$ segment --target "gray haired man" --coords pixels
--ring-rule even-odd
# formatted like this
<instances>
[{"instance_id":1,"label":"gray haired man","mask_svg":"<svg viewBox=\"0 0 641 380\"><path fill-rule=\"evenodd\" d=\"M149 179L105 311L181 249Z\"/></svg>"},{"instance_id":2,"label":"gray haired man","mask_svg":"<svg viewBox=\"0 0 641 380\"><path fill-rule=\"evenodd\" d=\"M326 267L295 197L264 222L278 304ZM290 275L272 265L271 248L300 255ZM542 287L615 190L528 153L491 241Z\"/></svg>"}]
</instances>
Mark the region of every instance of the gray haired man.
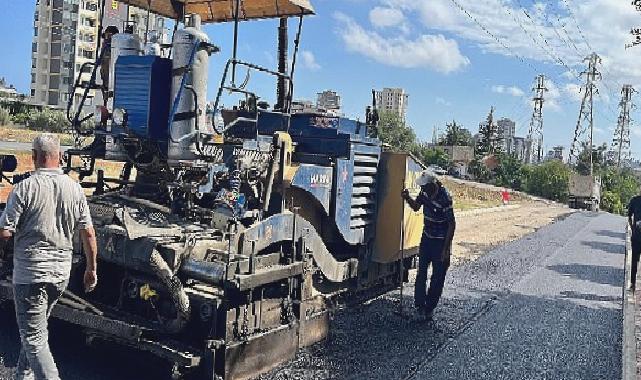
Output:
<instances>
[{"instance_id":1,"label":"gray haired man","mask_svg":"<svg viewBox=\"0 0 641 380\"><path fill-rule=\"evenodd\" d=\"M60 144L58 138L51 134L43 134L34 139L32 157L36 170L29 178L15 185L7 201L6 207L0 218L0 237L6 240L14 235L14 265L13 278L15 309L21 341L21 350L16 371L16 379L59 380L59 373L48 345L48 321L51 311L68 284L72 260L72 241L74 233L78 231L82 241L87 261L84 282L85 291L92 291L97 284L96 265L97 248L95 235L85 195L80 185L63 173L60 167Z\"/></svg>"}]
</instances>

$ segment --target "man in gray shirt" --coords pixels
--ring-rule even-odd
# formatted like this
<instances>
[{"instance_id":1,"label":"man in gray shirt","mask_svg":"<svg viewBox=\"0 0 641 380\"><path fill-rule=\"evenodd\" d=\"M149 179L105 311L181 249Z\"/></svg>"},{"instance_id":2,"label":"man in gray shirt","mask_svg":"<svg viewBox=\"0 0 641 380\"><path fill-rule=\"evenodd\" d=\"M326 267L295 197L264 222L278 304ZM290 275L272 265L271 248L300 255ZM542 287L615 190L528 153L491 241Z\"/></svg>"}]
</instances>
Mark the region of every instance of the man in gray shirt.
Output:
<instances>
[{"instance_id":1,"label":"man in gray shirt","mask_svg":"<svg viewBox=\"0 0 641 380\"><path fill-rule=\"evenodd\" d=\"M87 261L84 282L85 291L92 291L97 284L96 265L97 248L95 235L86 198L80 185L63 173L60 167L60 146L58 138L51 134L43 134L34 139L32 156L36 171L27 179L15 185L7 201L6 207L0 219L0 238L7 240L14 235L14 266L13 279L16 316L22 345L16 372L16 379L59 380L59 374L48 344L48 321L51 311L68 284L71 269L74 232L79 231Z\"/></svg>"}]
</instances>

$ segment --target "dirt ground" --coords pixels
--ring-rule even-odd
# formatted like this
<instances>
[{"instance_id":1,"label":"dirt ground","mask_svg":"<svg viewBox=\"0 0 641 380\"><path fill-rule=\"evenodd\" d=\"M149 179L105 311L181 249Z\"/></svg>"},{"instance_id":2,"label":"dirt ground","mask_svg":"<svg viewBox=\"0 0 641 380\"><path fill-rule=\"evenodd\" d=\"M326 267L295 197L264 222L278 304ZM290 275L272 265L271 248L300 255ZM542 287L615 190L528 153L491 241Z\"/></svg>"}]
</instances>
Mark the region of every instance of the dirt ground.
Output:
<instances>
[{"instance_id":1,"label":"dirt ground","mask_svg":"<svg viewBox=\"0 0 641 380\"><path fill-rule=\"evenodd\" d=\"M523 202L512 209L474 214L469 212L462 212L457 215L457 227L454 239L452 264L456 265L469 260L474 260L484 253L499 245L516 240L574 211L557 204L547 204L543 202Z\"/></svg>"}]
</instances>

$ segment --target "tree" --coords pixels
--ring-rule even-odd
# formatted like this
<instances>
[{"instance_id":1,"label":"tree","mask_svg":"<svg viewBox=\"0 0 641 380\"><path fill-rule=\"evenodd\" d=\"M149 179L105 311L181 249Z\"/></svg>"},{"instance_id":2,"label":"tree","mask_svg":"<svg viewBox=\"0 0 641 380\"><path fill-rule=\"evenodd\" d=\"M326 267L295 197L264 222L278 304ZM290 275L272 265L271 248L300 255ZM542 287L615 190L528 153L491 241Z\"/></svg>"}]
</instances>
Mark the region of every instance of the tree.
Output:
<instances>
[{"instance_id":1,"label":"tree","mask_svg":"<svg viewBox=\"0 0 641 380\"><path fill-rule=\"evenodd\" d=\"M470 132L459 125L453 119L452 123L446 123L446 132L444 136L439 140L439 145L446 146L473 146L473 138Z\"/></svg>"},{"instance_id":2,"label":"tree","mask_svg":"<svg viewBox=\"0 0 641 380\"><path fill-rule=\"evenodd\" d=\"M554 160L545 162L542 164L534 166L528 166L524 167L524 174L525 184L524 189L530 194L537 195L547 199L565 202L568 196L568 184L571 171L569 167L559 161Z\"/></svg>"},{"instance_id":3,"label":"tree","mask_svg":"<svg viewBox=\"0 0 641 380\"><path fill-rule=\"evenodd\" d=\"M514 155L501 154L499 157L499 165L496 170L496 186L509 187L513 189L520 190L523 184L524 175L522 162Z\"/></svg>"},{"instance_id":4,"label":"tree","mask_svg":"<svg viewBox=\"0 0 641 380\"><path fill-rule=\"evenodd\" d=\"M378 135L372 137L377 137L384 143L390 145L393 149L408 152L415 148L417 138L413 130L405 124L405 123L398 114L386 111L379 111L379 120L377 130L371 132Z\"/></svg>"},{"instance_id":5,"label":"tree","mask_svg":"<svg viewBox=\"0 0 641 380\"><path fill-rule=\"evenodd\" d=\"M417 144L413 150L413 152L424 164L429 165L435 165L439 166L443 168L449 168L451 164L448 154L443 149L439 148L430 148L425 144Z\"/></svg>"},{"instance_id":6,"label":"tree","mask_svg":"<svg viewBox=\"0 0 641 380\"><path fill-rule=\"evenodd\" d=\"M578 156L576 167L577 172L582 175L590 175L590 151L587 142L583 142L581 151ZM598 173L604 168L605 164L605 151L607 150L607 146L605 143L602 145L597 147L593 147L592 152L592 160L594 169L594 173Z\"/></svg>"},{"instance_id":7,"label":"tree","mask_svg":"<svg viewBox=\"0 0 641 380\"><path fill-rule=\"evenodd\" d=\"M493 119L494 107L492 107L488 115L485 123L481 123L479 127L479 140L477 144L477 158L481 158L488 155L501 153L501 139L499 133L498 128Z\"/></svg>"},{"instance_id":8,"label":"tree","mask_svg":"<svg viewBox=\"0 0 641 380\"><path fill-rule=\"evenodd\" d=\"M623 214L627 205L632 197L638 193L639 186L639 182L633 172L629 169L619 170L613 167L601 170L602 188L602 198L601 203L604 210L617 214Z\"/></svg>"}]
</instances>

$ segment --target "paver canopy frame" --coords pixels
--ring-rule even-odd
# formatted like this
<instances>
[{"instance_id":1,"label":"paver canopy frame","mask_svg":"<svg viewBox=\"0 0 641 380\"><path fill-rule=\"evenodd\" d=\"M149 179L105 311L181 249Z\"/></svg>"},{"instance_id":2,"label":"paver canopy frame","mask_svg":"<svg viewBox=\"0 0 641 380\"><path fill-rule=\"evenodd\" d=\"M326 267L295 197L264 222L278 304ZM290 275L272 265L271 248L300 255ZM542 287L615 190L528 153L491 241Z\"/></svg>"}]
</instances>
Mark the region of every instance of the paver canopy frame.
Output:
<instances>
[{"instance_id":1,"label":"paver canopy frame","mask_svg":"<svg viewBox=\"0 0 641 380\"><path fill-rule=\"evenodd\" d=\"M239 3L239 20L244 20L289 17L314 14L314 10L309 0L242 0L238 2L234 0L122 0L121 3L135 6L163 16L175 19L181 19L183 15L194 14L200 15L203 23L214 23L234 21L236 3Z\"/></svg>"}]
</instances>

